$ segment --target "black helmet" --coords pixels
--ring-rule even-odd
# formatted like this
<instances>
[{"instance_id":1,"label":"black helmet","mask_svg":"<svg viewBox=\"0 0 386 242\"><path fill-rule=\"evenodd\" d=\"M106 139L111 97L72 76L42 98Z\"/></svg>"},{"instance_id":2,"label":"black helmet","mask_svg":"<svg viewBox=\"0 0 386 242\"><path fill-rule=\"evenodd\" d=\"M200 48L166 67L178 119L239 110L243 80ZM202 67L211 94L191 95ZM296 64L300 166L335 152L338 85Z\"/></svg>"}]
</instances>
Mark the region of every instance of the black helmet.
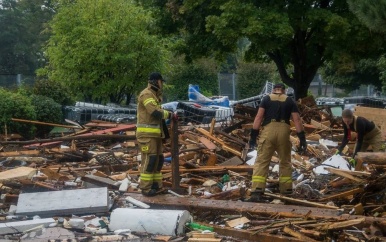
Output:
<instances>
[{"instance_id":1,"label":"black helmet","mask_svg":"<svg viewBox=\"0 0 386 242\"><path fill-rule=\"evenodd\" d=\"M282 83L278 83L274 85L273 88L275 89L276 88L280 88L284 90L285 89L285 85Z\"/></svg>"},{"instance_id":2,"label":"black helmet","mask_svg":"<svg viewBox=\"0 0 386 242\"><path fill-rule=\"evenodd\" d=\"M149 79L147 80L155 82L159 80L164 81L163 77L162 76L159 72L154 72L149 75Z\"/></svg>"}]
</instances>

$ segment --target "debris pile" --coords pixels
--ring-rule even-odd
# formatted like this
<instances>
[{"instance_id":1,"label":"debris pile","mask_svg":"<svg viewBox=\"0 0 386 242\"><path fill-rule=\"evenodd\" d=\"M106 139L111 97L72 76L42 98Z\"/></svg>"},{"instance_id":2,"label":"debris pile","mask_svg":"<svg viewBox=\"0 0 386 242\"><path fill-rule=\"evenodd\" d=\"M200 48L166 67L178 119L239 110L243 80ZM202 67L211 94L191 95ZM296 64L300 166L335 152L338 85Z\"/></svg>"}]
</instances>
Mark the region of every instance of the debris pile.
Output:
<instances>
[{"instance_id":1,"label":"debris pile","mask_svg":"<svg viewBox=\"0 0 386 242\"><path fill-rule=\"evenodd\" d=\"M334 155L337 147L343 136L340 118L330 106L320 107L311 99L303 99L299 104L308 142L307 152L297 152L298 140L294 127L292 136L293 194L284 197L278 193L279 159L273 155L265 195L266 203L243 202L250 194L252 169L258 151L246 149L250 129L257 109L239 104L235 105L233 118L218 122L214 117L209 123L203 124L186 123L180 120L177 136L165 141L165 163L162 170L165 193L152 197L142 197L138 187L141 156L136 147L135 134L135 124L93 120L83 125L63 127L61 132L47 139L24 141L17 135L9 136L1 142L0 181L1 191L0 238L9 240L38 241L53 239L84 241L167 241L374 241L386 239L386 172L386 153L359 152L355 169L347 162L355 141L349 143L342 155ZM382 109L357 107L355 113L376 113L375 123L383 128Z\"/></svg>"}]
</instances>

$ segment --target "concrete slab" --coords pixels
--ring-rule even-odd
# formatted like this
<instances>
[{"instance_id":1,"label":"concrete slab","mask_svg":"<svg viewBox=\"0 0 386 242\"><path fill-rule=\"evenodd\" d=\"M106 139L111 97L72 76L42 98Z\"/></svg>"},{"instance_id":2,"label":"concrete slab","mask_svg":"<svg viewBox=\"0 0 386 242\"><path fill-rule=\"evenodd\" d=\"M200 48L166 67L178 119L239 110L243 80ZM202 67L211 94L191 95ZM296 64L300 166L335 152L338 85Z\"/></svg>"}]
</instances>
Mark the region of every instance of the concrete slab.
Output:
<instances>
[{"instance_id":1,"label":"concrete slab","mask_svg":"<svg viewBox=\"0 0 386 242\"><path fill-rule=\"evenodd\" d=\"M108 190L105 186L101 188L80 189L72 190L54 191L34 193L23 193L19 195L16 213L16 215L38 215L42 217L50 217L58 215L64 215L102 213L108 212L109 208L109 201Z\"/></svg>"},{"instance_id":2,"label":"concrete slab","mask_svg":"<svg viewBox=\"0 0 386 242\"><path fill-rule=\"evenodd\" d=\"M51 218L48 218L44 219L40 219L32 220L20 221L10 222L0 223L0 234L3 235L7 234L20 233L33 228L37 227L41 225L45 227L53 223L55 223L55 220Z\"/></svg>"}]
</instances>

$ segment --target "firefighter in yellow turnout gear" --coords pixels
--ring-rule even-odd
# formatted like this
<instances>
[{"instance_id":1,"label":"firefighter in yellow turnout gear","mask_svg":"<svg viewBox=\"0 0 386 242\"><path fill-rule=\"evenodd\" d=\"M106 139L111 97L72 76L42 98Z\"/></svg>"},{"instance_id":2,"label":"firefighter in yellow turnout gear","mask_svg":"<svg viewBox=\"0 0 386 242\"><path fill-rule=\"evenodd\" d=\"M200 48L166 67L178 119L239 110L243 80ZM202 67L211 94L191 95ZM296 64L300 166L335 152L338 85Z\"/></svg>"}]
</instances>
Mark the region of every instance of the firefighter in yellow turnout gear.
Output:
<instances>
[{"instance_id":1,"label":"firefighter in yellow turnout gear","mask_svg":"<svg viewBox=\"0 0 386 242\"><path fill-rule=\"evenodd\" d=\"M143 195L148 196L154 196L162 187L162 175L161 171L164 161L162 139L168 138L168 132L164 127L163 122L171 116L170 112L161 108L163 79L160 73L155 72L150 74L147 87L140 94L138 98L137 117L137 125L136 136L141 154L141 159L140 180L139 187Z\"/></svg>"},{"instance_id":2,"label":"firefighter in yellow turnout gear","mask_svg":"<svg viewBox=\"0 0 386 242\"><path fill-rule=\"evenodd\" d=\"M307 146L303 127L297 106L293 99L284 94L285 90L284 84L279 83L274 86L272 94L268 95L263 98L259 107L258 112L254 120L249 143L250 147L256 147L256 140L259 135L261 127L261 134L258 141L258 154L254 166L252 179L251 198L247 201L254 202L260 202L264 201L262 197L266 186L266 181L272 156L276 150L280 159L279 168L279 188L281 194L287 194L292 193L292 178L291 151L292 145L290 141L290 119L292 116L300 141L300 148L305 150Z\"/></svg>"}]
</instances>

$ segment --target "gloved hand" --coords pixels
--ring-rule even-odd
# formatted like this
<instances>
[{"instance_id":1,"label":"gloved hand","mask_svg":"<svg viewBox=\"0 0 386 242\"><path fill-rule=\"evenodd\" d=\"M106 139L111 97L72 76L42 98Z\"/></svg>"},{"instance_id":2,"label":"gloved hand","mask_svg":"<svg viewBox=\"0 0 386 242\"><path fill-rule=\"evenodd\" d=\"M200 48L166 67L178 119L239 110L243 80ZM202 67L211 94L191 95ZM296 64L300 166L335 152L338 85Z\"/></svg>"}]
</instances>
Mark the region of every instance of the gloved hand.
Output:
<instances>
[{"instance_id":1,"label":"gloved hand","mask_svg":"<svg viewBox=\"0 0 386 242\"><path fill-rule=\"evenodd\" d=\"M178 121L178 117L177 112L176 112L172 113L172 114L171 118L175 121Z\"/></svg>"},{"instance_id":2,"label":"gloved hand","mask_svg":"<svg viewBox=\"0 0 386 242\"><path fill-rule=\"evenodd\" d=\"M259 134L259 130L257 129L251 129L250 133L250 137L249 142L250 149L256 147L256 141L257 137Z\"/></svg>"},{"instance_id":3,"label":"gloved hand","mask_svg":"<svg viewBox=\"0 0 386 242\"><path fill-rule=\"evenodd\" d=\"M338 148L335 153L335 155L341 155L342 154L340 150Z\"/></svg>"},{"instance_id":4,"label":"gloved hand","mask_svg":"<svg viewBox=\"0 0 386 242\"><path fill-rule=\"evenodd\" d=\"M297 133L297 135L300 141L299 151L306 151L307 149L307 144L305 136L305 132L304 131L300 131L302 132Z\"/></svg>"},{"instance_id":5,"label":"gloved hand","mask_svg":"<svg viewBox=\"0 0 386 242\"><path fill-rule=\"evenodd\" d=\"M356 166L356 160L354 158L350 158L349 161L350 165L355 168Z\"/></svg>"}]
</instances>

